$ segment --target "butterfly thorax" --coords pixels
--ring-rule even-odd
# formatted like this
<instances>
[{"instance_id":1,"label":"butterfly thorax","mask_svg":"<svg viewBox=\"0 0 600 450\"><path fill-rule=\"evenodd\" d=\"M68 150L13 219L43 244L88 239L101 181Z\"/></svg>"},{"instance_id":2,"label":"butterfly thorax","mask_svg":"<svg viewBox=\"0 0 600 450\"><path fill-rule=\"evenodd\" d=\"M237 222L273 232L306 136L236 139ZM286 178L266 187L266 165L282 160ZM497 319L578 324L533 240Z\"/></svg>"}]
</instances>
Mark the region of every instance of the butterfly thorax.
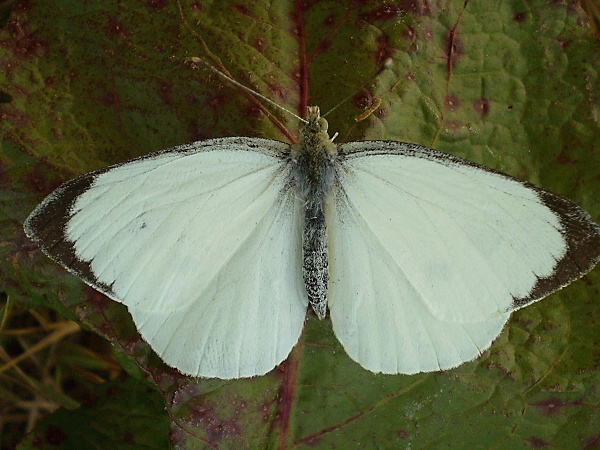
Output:
<instances>
[{"instance_id":1,"label":"butterfly thorax","mask_svg":"<svg viewBox=\"0 0 600 450\"><path fill-rule=\"evenodd\" d=\"M317 203L316 207L322 207L324 197L333 183L334 172L333 167L337 154L337 146L332 141L327 132L328 125L326 120L320 116L319 107L307 107L307 123L302 127L298 143L293 146L291 156L298 169L296 174L297 188L302 197L310 203Z\"/></svg>"},{"instance_id":2,"label":"butterfly thorax","mask_svg":"<svg viewBox=\"0 0 600 450\"><path fill-rule=\"evenodd\" d=\"M334 164L337 153L337 147L330 138L327 132L328 122L320 116L319 107L307 107L307 123L302 127L299 141L292 149L292 162L296 165L295 178L297 195L304 199L306 208L303 237L303 274L309 302L318 317L322 319L326 316L327 304L328 264L326 227L324 211L324 202L332 187L335 173Z\"/></svg>"}]
</instances>

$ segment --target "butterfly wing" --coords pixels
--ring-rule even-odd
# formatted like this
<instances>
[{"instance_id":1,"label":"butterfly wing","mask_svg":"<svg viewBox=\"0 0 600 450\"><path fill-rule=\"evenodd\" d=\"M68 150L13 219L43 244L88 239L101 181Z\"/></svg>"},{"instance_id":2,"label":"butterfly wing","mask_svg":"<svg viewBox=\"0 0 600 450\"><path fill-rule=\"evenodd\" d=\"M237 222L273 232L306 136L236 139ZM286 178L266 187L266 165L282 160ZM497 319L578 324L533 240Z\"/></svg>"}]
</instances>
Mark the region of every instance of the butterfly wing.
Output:
<instances>
[{"instance_id":1,"label":"butterfly wing","mask_svg":"<svg viewBox=\"0 0 600 450\"><path fill-rule=\"evenodd\" d=\"M301 334L307 303L301 268L301 246L303 207L289 189L290 168L284 156L290 146L275 141L245 138L224 138L188 144L82 176L64 185L52 194L31 214L25 225L26 232L49 256L111 298L127 306L141 335L167 364L189 375L229 379L264 374L286 358Z\"/></svg>"},{"instance_id":2,"label":"butterfly wing","mask_svg":"<svg viewBox=\"0 0 600 450\"><path fill-rule=\"evenodd\" d=\"M336 172L339 187L326 206L330 259L329 307L335 333L351 357L369 370L387 373L414 373L452 368L479 355L497 337L512 311L548 295L589 270L599 258L600 230L587 214L567 199L466 161L423 147L402 143L371 141L341 145L342 158Z\"/></svg>"}]
</instances>

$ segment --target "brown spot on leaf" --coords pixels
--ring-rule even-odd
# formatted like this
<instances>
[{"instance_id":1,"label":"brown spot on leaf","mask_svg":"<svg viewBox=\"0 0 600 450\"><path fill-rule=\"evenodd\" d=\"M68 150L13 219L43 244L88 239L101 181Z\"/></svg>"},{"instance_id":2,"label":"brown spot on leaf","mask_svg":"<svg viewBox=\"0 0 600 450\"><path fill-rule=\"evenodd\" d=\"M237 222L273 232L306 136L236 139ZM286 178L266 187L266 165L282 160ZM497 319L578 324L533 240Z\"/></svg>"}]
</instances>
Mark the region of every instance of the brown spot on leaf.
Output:
<instances>
[{"instance_id":1,"label":"brown spot on leaf","mask_svg":"<svg viewBox=\"0 0 600 450\"><path fill-rule=\"evenodd\" d=\"M2 73L4 73L6 78L11 81L12 81L12 72L13 66L11 62L7 60L8 61L3 61L3 68Z\"/></svg>"},{"instance_id":2,"label":"brown spot on leaf","mask_svg":"<svg viewBox=\"0 0 600 450\"><path fill-rule=\"evenodd\" d=\"M188 384L182 386L173 393L171 401L171 405L180 405L190 400L198 395L198 389L196 385L192 384ZM204 411L208 407L203 404L193 403L192 410Z\"/></svg>"},{"instance_id":3,"label":"brown spot on leaf","mask_svg":"<svg viewBox=\"0 0 600 450\"><path fill-rule=\"evenodd\" d=\"M330 49L331 45L331 40L329 39L325 39L321 41L318 46L315 53L318 54L324 53L325 52Z\"/></svg>"},{"instance_id":4,"label":"brown spot on leaf","mask_svg":"<svg viewBox=\"0 0 600 450\"><path fill-rule=\"evenodd\" d=\"M134 435L132 431L130 430L128 430L124 432L121 437L121 440L127 443L132 444L134 443Z\"/></svg>"},{"instance_id":5,"label":"brown spot on leaf","mask_svg":"<svg viewBox=\"0 0 600 450\"><path fill-rule=\"evenodd\" d=\"M523 12L518 12L514 14L513 19L515 22L520 23L524 22L527 18L527 13Z\"/></svg>"},{"instance_id":6,"label":"brown spot on leaf","mask_svg":"<svg viewBox=\"0 0 600 450\"><path fill-rule=\"evenodd\" d=\"M484 98L476 99L473 103L473 107L475 111L480 117L482 120L486 118L489 113L490 109L490 105L488 100Z\"/></svg>"},{"instance_id":7,"label":"brown spot on leaf","mask_svg":"<svg viewBox=\"0 0 600 450\"><path fill-rule=\"evenodd\" d=\"M30 11L32 6L32 0L20 0L19 2L15 2L13 7L13 11L17 11L22 12Z\"/></svg>"},{"instance_id":8,"label":"brown spot on leaf","mask_svg":"<svg viewBox=\"0 0 600 450\"><path fill-rule=\"evenodd\" d=\"M461 103L458 97L454 94L447 94L445 100L445 106L447 110L453 111L457 110L460 106Z\"/></svg>"},{"instance_id":9,"label":"brown spot on leaf","mask_svg":"<svg viewBox=\"0 0 600 450\"><path fill-rule=\"evenodd\" d=\"M0 162L0 185L8 184L10 182L10 178L8 177L8 173L7 166L4 164Z\"/></svg>"},{"instance_id":10,"label":"brown spot on leaf","mask_svg":"<svg viewBox=\"0 0 600 450\"><path fill-rule=\"evenodd\" d=\"M551 445L549 442L545 441L540 438L531 437L527 439L526 440L532 448L543 448Z\"/></svg>"},{"instance_id":11,"label":"brown spot on leaf","mask_svg":"<svg viewBox=\"0 0 600 450\"><path fill-rule=\"evenodd\" d=\"M377 21L384 21L396 18L398 16L402 13L402 9L400 6L390 3L384 3L367 12L360 15L360 19L364 21L369 23L373 23Z\"/></svg>"},{"instance_id":12,"label":"brown spot on leaf","mask_svg":"<svg viewBox=\"0 0 600 450\"><path fill-rule=\"evenodd\" d=\"M244 116L249 117L257 117L261 115L261 110L260 106L254 103L250 103L245 109L244 112Z\"/></svg>"},{"instance_id":13,"label":"brown spot on leaf","mask_svg":"<svg viewBox=\"0 0 600 450\"><path fill-rule=\"evenodd\" d=\"M566 5L566 9L568 13L575 14L573 13L578 14L578 13L580 6L579 6L576 4L580 2L577 2L573 4L572 4L569 2L567 2ZM563 2L555 1L555 3L562 7L564 4Z\"/></svg>"},{"instance_id":14,"label":"brown spot on leaf","mask_svg":"<svg viewBox=\"0 0 600 450\"><path fill-rule=\"evenodd\" d=\"M362 111L370 107L373 103L374 98L370 92L365 89L361 89L353 96L352 103L358 110Z\"/></svg>"},{"instance_id":15,"label":"brown spot on leaf","mask_svg":"<svg viewBox=\"0 0 600 450\"><path fill-rule=\"evenodd\" d=\"M562 408L570 406L578 406L581 404L581 400L578 400L568 403L556 398L549 398L549 399L536 403L530 404L539 409L541 413L547 416L551 416L556 414L561 411Z\"/></svg>"},{"instance_id":16,"label":"brown spot on leaf","mask_svg":"<svg viewBox=\"0 0 600 450\"><path fill-rule=\"evenodd\" d=\"M318 435L311 435L313 436L309 436L309 438L302 439L302 444L305 444L312 447L318 447L321 441L321 437Z\"/></svg>"},{"instance_id":17,"label":"brown spot on leaf","mask_svg":"<svg viewBox=\"0 0 600 450\"><path fill-rule=\"evenodd\" d=\"M166 5L167 1L165 0L150 0L148 3L148 4L152 9L157 10L163 10Z\"/></svg>"},{"instance_id":18,"label":"brown spot on leaf","mask_svg":"<svg viewBox=\"0 0 600 450\"><path fill-rule=\"evenodd\" d=\"M115 19L109 16L108 22L104 29L107 34L111 37L119 37L124 40L128 39L130 35L126 30L121 23L120 23Z\"/></svg>"},{"instance_id":19,"label":"brown spot on leaf","mask_svg":"<svg viewBox=\"0 0 600 450\"><path fill-rule=\"evenodd\" d=\"M205 402L201 404L196 404L192 402L188 415L194 425L203 424L213 439L219 438L222 432L221 425L221 421L212 407L209 403Z\"/></svg>"},{"instance_id":20,"label":"brown spot on leaf","mask_svg":"<svg viewBox=\"0 0 600 450\"><path fill-rule=\"evenodd\" d=\"M414 28L409 26L407 26L404 30L402 34L405 39L411 42L415 41L417 37L417 35Z\"/></svg>"},{"instance_id":21,"label":"brown spot on leaf","mask_svg":"<svg viewBox=\"0 0 600 450\"><path fill-rule=\"evenodd\" d=\"M335 16L332 14L325 18L323 22L324 26L329 27L333 26L335 22Z\"/></svg>"},{"instance_id":22,"label":"brown spot on leaf","mask_svg":"<svg viewBox=\"0 0 600 450\"><path fill-rule=\"evenodd\" d=\"M407 12L411 12L423 16L427 16L431 14L431 7L428 1L424 0L404 0L401 7L402 11Z\"/></svg>"},{"instance_id":23,"label":"brown spot on leaf","mask_svg":"<svg viewBox=\"0 0 600 450\"><path fill-rule=\"evenodd\" d=\"M596 434L596 435L587 440L585 444L582 448L587 449L591 449L600 447L600 434Z\"/></svg>"},{"instance_id":24,"label":"brown spot on leaf","mask_svg":"<svg viewBox=\"0 0 600 450\"><path fill-rule=\"evenodd\" d=\"M42 56L48 48L46 41L41 39L31 27L28 22L12 21L8 24L7 29L12 38L7 42L15 55L28 56Z\"/></svg>"},{"instance_id":25,"label":"brown spot on leaf","mask_svg":"<svg viewBox=\"0 0 600 450\"><path fill-rule=\"evenodd\" d=\"M169 430L169 440L172 447L174 447L183 442L184 436L183 429L179 427L171 427Z\"/></svg>"},{"instance_id":26,"label":"brown spot on leaf","mask_svg":"<svg viewBox=\"0 0 600 450\"><path fill-rule=\"evenodd\" d=\"M562 151L556 155L556 161L560 164L574 164L576 161L572 159Z\"/></svg>"},{"instance_id":27,"label":"brown spot on leaf","mask_svg":"<svg viewBox=\"0 0 600 450\"><path fill-rule=\"evenodd\" d=\"M207 411L207 409L202 405L193 405L191 408L191 414L197 417L201 417L205 415Z\"/></svg>"},{"instance_id":28,"label":"brown spot on leaf","mask_svg":"<svg viewBox=\"0 0 600 450\"><path fill-rule=\"evenodd\" d=\"M408 432L405 430L400 430L397 432L397 436L401 439L406 439L408 436Z\"/></svg>"},{"instance_id":29,"label":"brown spot on leaf","mask_svg":"<svg viewBox=\"0 0 600 450\"><path fill-rule=\"evenodd\" d=\"M557 39L558 44L560 45L563 50L565 50L571 45L573 41L571 40L569 40Z\"/></svg>"},{"instance_id":30,"label":"brown spot on leaf","mask_svg":"<svg viewBox=\"0 0 600 450\"><path fill-rule=\"evenodd\" d=\"M118 98L115 92L113 91L104 91L100 99L102 103L108 106L113 106L118 104Z\"/></svg>"},{"instance_id":31,"label":"brown spot on leaf","mask_svg":"<svg viewBox=\"0 0 600 450\"><path fill-rule=\"evenodd\" d=\"M271 98L273 99L277 98L277 99L282 101L285 102L286 98L286 96L282 87L278 84L274 84L269 83L268 85L269 91L271 94Z\"/></svg>"},{"instance_id":32,"label":"brown spot on leaf","mask_svg":"<svg viewBox=\"0 0 600 450\"><path fill-rule=\"evenodd\" d=\"M388 34L383 33L378 36L376 40L378 47L375 61L377 62L384 61L389 58L393 57L395 53L395 49L389 42L390 40Z\"/></svg>"},{"instance_id":33,"label":"brown spot on leaf","mask_svg":"<svg viewBox=\"0 0 600 450\"><path fill-rule=\"evenodd\" d=\"M300 3L300 8L304 11L305 11L311 8L316 1L314 0L302 0Z\"/></svg>"},{"instance_id":34,"label":"brown spot on leaf","mask_svg":"<svg viewBox=\"0 0 600 450\"><path fill-rule=\"evenodd\" d=\"M224 420L218 417L218 416L214 409L207 401L201 404L194 404L191 406L189 416L196 425L202 424L207 432L210 440L218 441L235 436L240 435L240 427L236 419Z\"/></svg>"},{"instance_id":35,"label":"brown spot on leaf","mask_svg":"<svg viewBox=\"0 0 600 450\"><path fill-rule=\"evenodd\" d=\"M158 83L158 94L159 96L166 105L172 105L174 104L171 93L171 84L168 83L164 81L160 80Z\"/></svg>"},{"instance_id":36,"label":"brown spot on leaf","mask_svg":"<svg viewBox=\"0 0 600 450\"><path fill-rule=\"evenodd\" d=\"M216 110L220 105L226 101L226 96L224 95L219 95L212 98L212 99L208 101L208 106L213 109Z\"/></svg>"},{"instance_id":37,"label":"brown spot on leaf","mask_svg":"<svg viewBox=\"0 0 600 450\"><path fill-rule=\"evenodd\" d=\"M15 109L9 107L2 110L0 114L0 118L3 122L7 122L16 127L24 127L30 124L30 117L22 111Z\"/></svg>"},{"instance_id":38,"label":"brown spot on leaf","mask_svg":"<svg viewBox=\"0 0 600 450\"><path fill-rule=\"evenodd\" d=\"M70 176L60 177L56 178L56 168L50 165L43 160L38 160L31 171L24 177L24 183L28 188L30 190L45 195L52 191L62 184ZM51 174L55 176L48 176Z\"/></svg>"},{"instance_id":39,"label":"brown spot on leaf","mask_svg":"<svg viewBox=\"0 0 600 450\"><path fill-rule=\"evenodd\" d=\"M81 404L86 407L93 407L97 405L100 399L100 397L96 394L89 392L86 396L82 401Z\"/></svg>"},{"instance_id":40,"label":"brown spot on leaf","mask_svg":"<svg viewBox=\"0 0 600 450\"><path fill-rule=\"evenodd\" d=\"M230 435L239 435L240 433L240 428L237 422L232 420L227 423L228 429Z\"/></svg>"},{"instance_id":41,"label":"brown spot on leaf","mask_svg":"<svg viewBox=\"0 0 600 450\"><path fill-rule=\"evenodd\" d=\"M374 113L377 117L382 118L386 117L389 113L389 109L384 106L380 106Z\"/></svg>"},{"instance_id":42,"label":"brown spot on leaf","mask_svg":"<svg viewBox=\"0 0 600 450\"><path fill-rule=\"evenodd\" d=\"M44 436L45 441L49 444L55 446L60 446L64 441L67 437L66 432L62 430L62 429L55 425L49 425L46 429Z\"/></svg>"},{"instance_id":43,"label":"brown spot on leaf","mask_svg":"<svg viewBox=\"0 0 600 450\"><path fill-rule=\"evenodd\" d=\"M447 60L450 68L454 67L456 63L463 53L463 46L461 41L458 37L454 29L452 29L447 33L445 40L444 49Z\"/></svg>"},{"instance_id":44,"label":"brown spot on leaf","mask_svg":"<svg viewBox=\"0 0 600 450\"><path fill-rule=\"evenodd\" d=\"M208 429L209 437L213 440L221 439L223 434L223 428L222 424L216 424L216 425Z\"/></svg>"},{"instance_id":45,"label":"brown spot on leaf","mask_svg":"<svg viewBox=\"0 0 600 450\"><path fill-rule=\"evenodd\" d=\"M256 36L252 38L253 43L254 41L254 46L258 51L262 53L264 50L265 46L265 42L263 38L258 36Z\"/></svg>"},{"instance_id":46,"label":"brown spot on leaf","mask_svg":"<svg viewBox=\"0 0 600 450\"><path fill-rule=\"evenodd\" d=\"M459 123L455 121L450 120L446 120L448 121L445 121L445 128L449 135L454 135L459 131L461 127Z\"/></svg>"},{"instance_id":47,"label":"brown spot on leaf","mask_svg":"<svg viewBox=\"0 0 600 450\"><path fill-rule=\"evenodd\" d=\"M289 362L286 360L285 360L277 366L276 367L275 369L281 374L286 374L284 373L288 370Z\"/></svg>"},{"instance_id":48,"label":"brown spot on leaf","mask_svg":"<svg viewBox=\"0 0 600 450\"><path fill-rule=\"evenodd\" d=\"M264 423L266 423L270 422L271 418L271 412L275 404L276 400L275 400L271 402L266 402L261 405L260 406L258 410L259 413Z\"/></svg>"},{"instance_id":49,"label":"brown spot on leaf","mask_svg":"<svg viewBox=\"0 0 600 450\"><path fill-rule=\"evenodd\" d=\"M254 17L246 6L238 4L233 4L232 3L231 8L246 16L250 17Z\"/></svg>"}]
</instances>

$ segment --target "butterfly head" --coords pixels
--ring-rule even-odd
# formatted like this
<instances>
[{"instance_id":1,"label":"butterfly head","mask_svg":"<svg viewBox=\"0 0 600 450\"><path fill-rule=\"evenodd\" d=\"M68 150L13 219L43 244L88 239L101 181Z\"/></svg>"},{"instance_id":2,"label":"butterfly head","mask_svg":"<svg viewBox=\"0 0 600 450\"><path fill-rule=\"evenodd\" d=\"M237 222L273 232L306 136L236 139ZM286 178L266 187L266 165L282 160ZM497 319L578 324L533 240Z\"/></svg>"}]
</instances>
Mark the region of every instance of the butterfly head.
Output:
<instances>
[{"instance_id":1,"label":"butterfly head","mask_svg":"<svg viewBox=\"0 0 600 450\"><path fill-rule=\"evenodd\" d=\"M328 121L320 116L320 110L318 106L308 106L306 112L306 117L307 123L304 128L310 128L316 132L327 133L328 127Z\"/></svg>"},{"instance_id":2,"label":"butterfly head","mask_svg":"<svg viewBox=\"0 0 600 450\"><path fill-rule=\"evenodd\" d=\"M300 137L298 143L293 146L292 155L295 159L302 155L311 155L309 159L319 159L325 157L331 158L336 156L337 152L337 147L332 141L328 133L328 124L327 120L320 116L320 111L318 106L308 106L306 112L306 122L302 127L300 131Z\"/></svg>"}]
</instances>

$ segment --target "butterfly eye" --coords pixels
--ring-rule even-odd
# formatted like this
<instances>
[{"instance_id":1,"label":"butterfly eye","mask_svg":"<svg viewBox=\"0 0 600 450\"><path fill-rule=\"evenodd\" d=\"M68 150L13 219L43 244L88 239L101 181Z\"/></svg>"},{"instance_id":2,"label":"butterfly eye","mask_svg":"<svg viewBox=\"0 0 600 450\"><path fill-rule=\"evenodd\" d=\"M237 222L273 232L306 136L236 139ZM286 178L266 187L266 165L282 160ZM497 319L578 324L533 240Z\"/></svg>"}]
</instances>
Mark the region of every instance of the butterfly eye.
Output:
<instances>
[{"instance_id":1,"label":"butterfly eye","mask_svg":"<svg viewBox=\"0 0 600 450\"><path fill-rule=\"evenodd\" d=\"M321 132L326 133L328 129L328 124L327 120L321 117L318 121L318 131Z\"/></svg>"}]
</instances>

